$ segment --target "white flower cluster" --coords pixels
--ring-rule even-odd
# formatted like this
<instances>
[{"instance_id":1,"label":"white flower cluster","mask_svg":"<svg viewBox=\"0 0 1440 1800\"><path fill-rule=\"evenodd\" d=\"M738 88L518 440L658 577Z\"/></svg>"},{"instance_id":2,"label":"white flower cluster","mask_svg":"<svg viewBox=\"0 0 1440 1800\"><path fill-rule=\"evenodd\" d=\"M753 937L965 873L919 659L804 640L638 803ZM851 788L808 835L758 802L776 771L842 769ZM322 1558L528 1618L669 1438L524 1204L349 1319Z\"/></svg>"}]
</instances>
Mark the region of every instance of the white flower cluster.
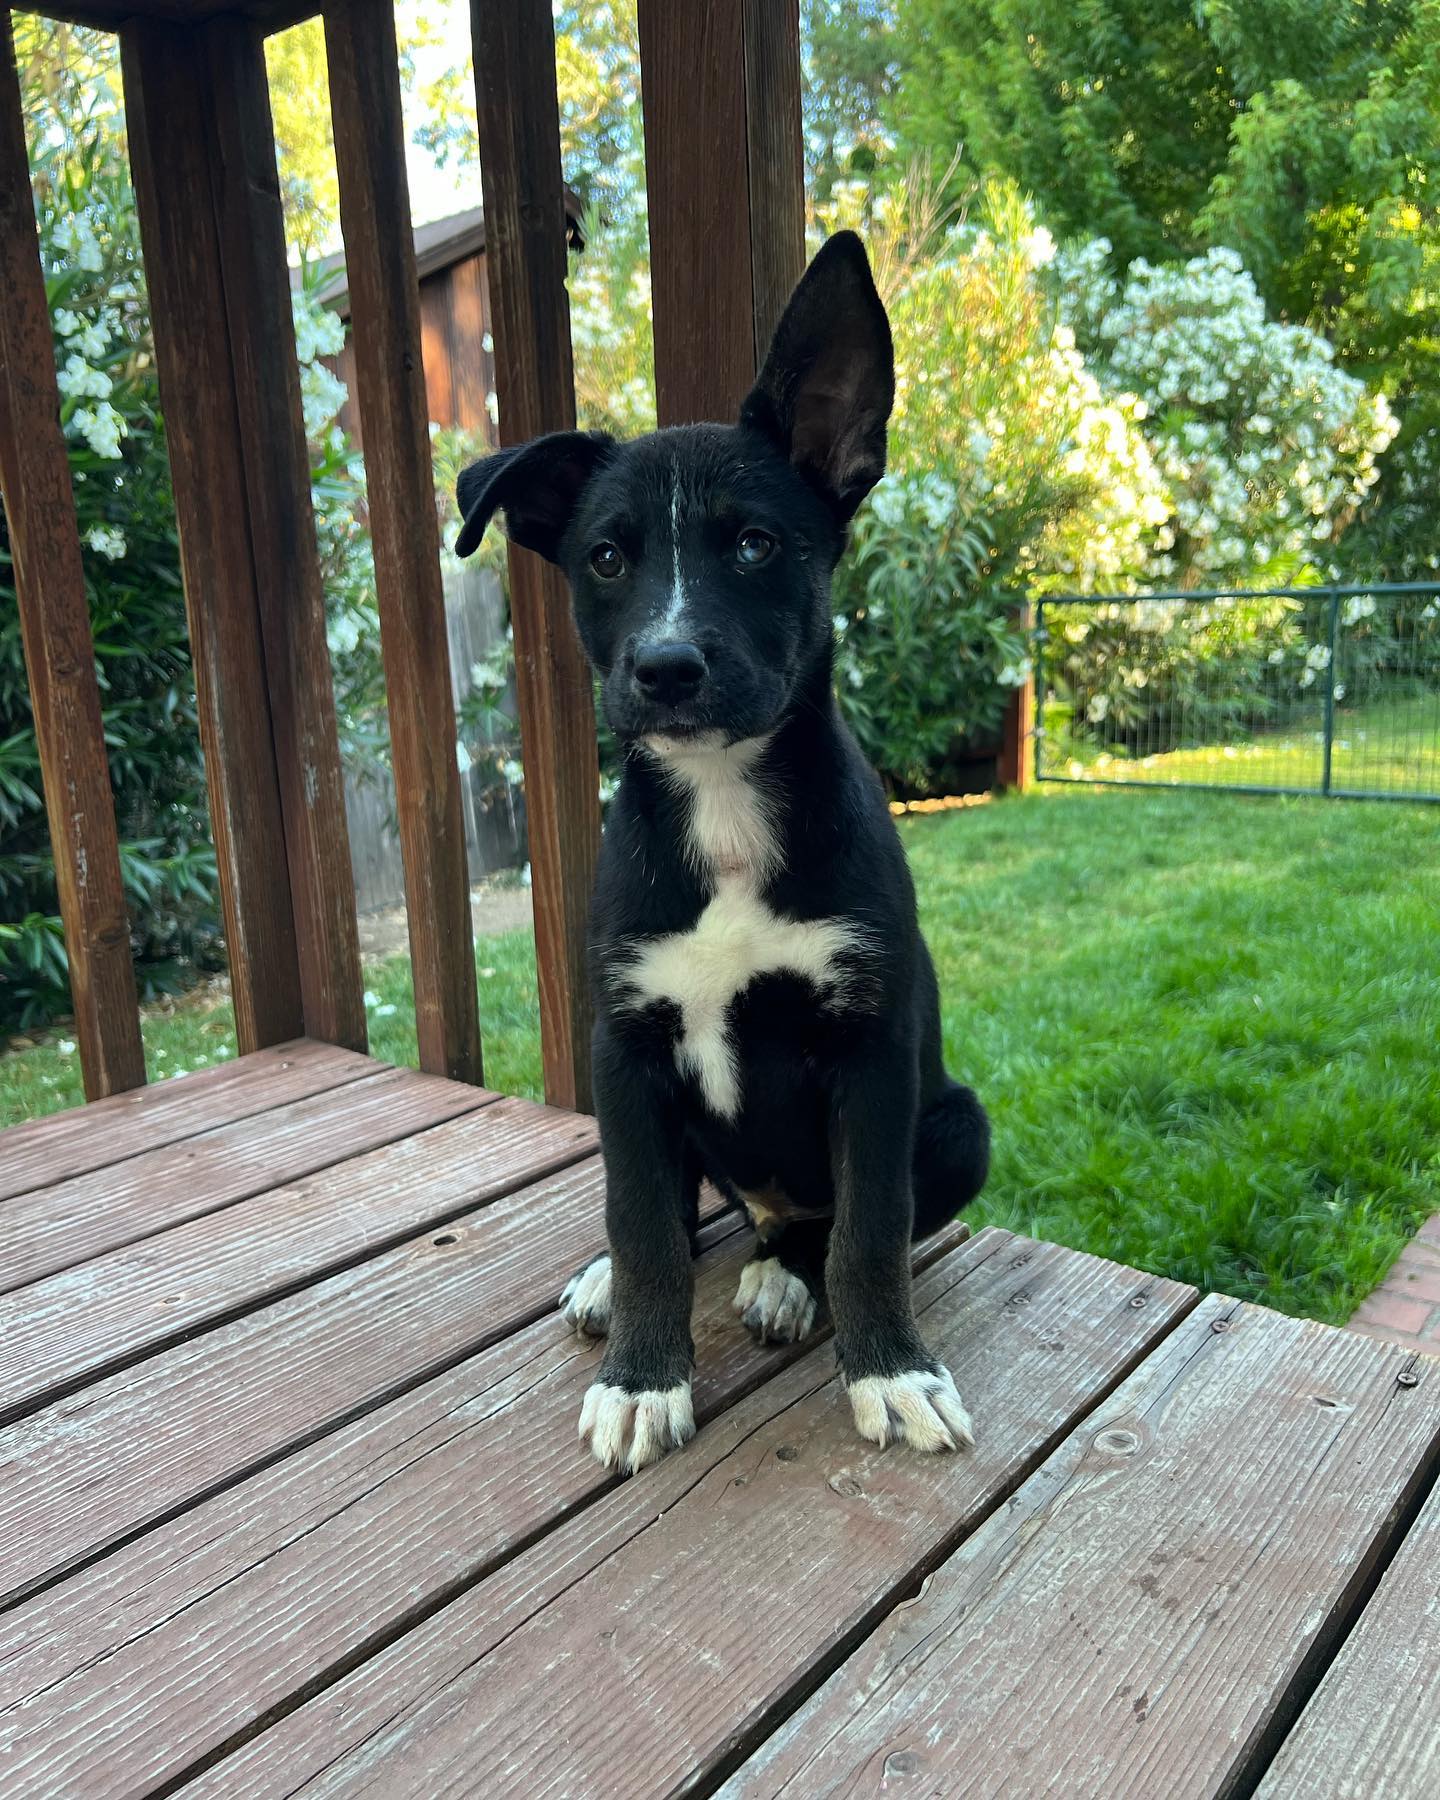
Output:
<instances>
[{"instance_id":1,"label":"white flower cluster","mask_svg":"<svg viewBox=\"0 0 1440 1800\"><path fill-rule=\"evenodd\" d=\"M1377 461L1394 439L1399 425L1385 398L1335 366L1331 344L1310 329L1272 321L1237 253L1220 247L1179 266L1133 262L1122 284L1108 273L1109 243L1100 239L1054 260L1063 307L1109 387L1137 393L1149 408L1157 462L1173 500L1184 565L1216 578L1254 578L1276 561L1313 562L1340 533L1379 477ZM1182 564L1162 542L1155 573L1174 576Z\"/></svg>"},{"instance_id":2,"label":"white flower cluster","mask_svg":"<svg viewBox=\"0 0 1440 1800\"><path fill-rule=\"evenodd\" d=\"M85 443L93 454L105 460L118 460L128 427L111 401L115 382L102 364L121 335L117 311L107 300L97 300L92 308L84 308L77 298L75 306L57 306L51 318L57 338L57 386L61 395L63 428L69 441ZM94 274L103 268L103 252L93 229L83 214L62 214L51 223L48 235L49 256L62 268ZM128 288L107 297L116 301L128 298Z\"/></svg>"},{"instance_id":3,"label":"white flower cluster","mask_svg":"<svg viewBox=\"0 0 1440 1800\"><path fill-rule=\"evenodd\" d=\"M346 385L319 359L339 354L345 344L345 326L339 316L322 305L303 289L292 291L292 308L306 438L317 443L333 425L348 396Z\"/></svg>"}]
</instances>

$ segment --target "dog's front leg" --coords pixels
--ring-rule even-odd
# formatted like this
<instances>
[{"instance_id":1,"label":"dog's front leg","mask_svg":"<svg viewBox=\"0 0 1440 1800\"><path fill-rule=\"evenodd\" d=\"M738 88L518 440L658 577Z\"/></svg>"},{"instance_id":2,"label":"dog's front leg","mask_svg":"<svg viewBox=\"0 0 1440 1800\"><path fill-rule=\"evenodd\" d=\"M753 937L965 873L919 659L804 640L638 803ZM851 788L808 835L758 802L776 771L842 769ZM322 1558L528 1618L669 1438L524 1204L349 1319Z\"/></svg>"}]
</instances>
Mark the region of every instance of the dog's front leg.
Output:
<instances>
[{"instance_id":1,"label":"dog's front leg","mask_svg":"<svg viewBox=\"0 0 1440 1800\"><path fill-rule=\"evenodd\" d=\"M683 1148L683 1120L677 1096L658 1076L619 1051L602 1025L596 1036L595 1091L607 1183L606 1220L611 1259L608 1345L594 1384L585 1393L579 1432L601 1464L633 1473L694 1434L691 1388L693 1353L690 1320L693 1284Z\"/></svg>"},{"instance_id":2,"label":"dog's front leg","mask_svg":"<svg viewBox=\"0 0 1440 1800\"><path fill-rule=\"evenodd\" d=\"M913 1315L910 1248L913 1215L912 1166L916 1109L915 1059L908 1046L894 1045L846 1061L832 1100L831 1133L835 1217L826 1264L826 1288L835 1330L837 1357L860 1435L881 1445L898 1439L927 1452L973 1445L971 1424L949 1371L930 1354L921 1337Z\"/></svg>"}]
</instances>

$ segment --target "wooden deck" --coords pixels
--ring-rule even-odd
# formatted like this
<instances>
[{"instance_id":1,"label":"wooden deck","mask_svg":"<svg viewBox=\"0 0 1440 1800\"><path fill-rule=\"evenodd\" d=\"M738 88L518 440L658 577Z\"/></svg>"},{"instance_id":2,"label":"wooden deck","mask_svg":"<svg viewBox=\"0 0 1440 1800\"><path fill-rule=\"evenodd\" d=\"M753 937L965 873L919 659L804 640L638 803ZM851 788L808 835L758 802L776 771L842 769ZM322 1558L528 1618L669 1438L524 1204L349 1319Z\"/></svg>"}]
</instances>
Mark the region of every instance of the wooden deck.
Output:
<instances>
[{"instance_id":1,"label":"wooden deck","mask_svg":"<svg viewBox=\"0 0 1440 1800\"><path fill-rule=\"evenodd\" d=\"M1362 1336L1295 1321L1002 1231L955 1232L918 1252L917 1305L978 1421L974 1453L936 1460L868 1449L854 1435L823 1333L801 1349L757 1350L729 1310L748 1235L717 1213L698 1275L697 1440L632 1482L605 1477L576 1442L575 1416L599 1354L568 1336L553 1310L561 1281L601 1240L602 1179L590 1121L303 1041L0 1136L0 1790L11 1800L175 1793L235 1800L293 1794L637 1796L668 1793L1144 1796L1432 1796L1440 1787L1440 1365Z\"/></svg>"}]
</instances>

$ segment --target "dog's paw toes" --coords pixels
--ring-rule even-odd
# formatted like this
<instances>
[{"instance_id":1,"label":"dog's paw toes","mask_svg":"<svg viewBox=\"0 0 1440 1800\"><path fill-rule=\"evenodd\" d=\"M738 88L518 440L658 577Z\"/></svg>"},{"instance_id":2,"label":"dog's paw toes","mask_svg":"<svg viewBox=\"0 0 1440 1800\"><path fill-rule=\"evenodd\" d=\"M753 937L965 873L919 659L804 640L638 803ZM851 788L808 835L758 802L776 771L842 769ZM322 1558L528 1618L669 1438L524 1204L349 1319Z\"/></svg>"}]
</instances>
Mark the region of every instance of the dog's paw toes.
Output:
<instances>
[{"instance_id":1,"label":"dog's paw toes","mask_svg":"<svg viewBox=\"0 0 1440 1800\"><path fill-rule=\"evenodd\" d=\"M611 1259L608 1254L594 1259L574 1276L566 1286L560 1298L561 1312L566 1322L578 1335L595 1338L603 1337L608 1333L611 1295Z\"/></svg>"},{"instance_id":2,"label":"dog's paw toes","mask_svg":"<svg viewBox=\"0 0 1440 1800\"><path fill-rule=\"evenodd\" d=\"M685 1382L665 1390L631 1391L601 1382L591 1385L584 1398L578 1431L602 1466L632 1474L688 1441L695 1433L690 1383Z\"/></svg>"},{"instance_id":3,"label":"dog's paw toes","mask_svg":"<svg viewBox=\"0 0 1440 1800\"><path fill-rule=\"evenodd\" d=\"M816 1302L810 1289L803 1279L789 1270L776 1258L757 1258L745 1264L733 1305L748 1330L761 1342L799 1342L810 1332L816 1316Z\"/></svg>"},{"instance_id":4,"label":"dog's paw toes","mask_svg":"<svg viewBox=\"0 0 1440 1800\"><path fill-rule=\"evenodd\" d=\"M930 1453L974 1446L973 1427L950 1374L944 1367L933 1370L913 1369L893 1377L865 1377L847 1384L856 1427L864 1438L882 1446L901 1440L918 1450Z\"/></svg>"}]
</instances>

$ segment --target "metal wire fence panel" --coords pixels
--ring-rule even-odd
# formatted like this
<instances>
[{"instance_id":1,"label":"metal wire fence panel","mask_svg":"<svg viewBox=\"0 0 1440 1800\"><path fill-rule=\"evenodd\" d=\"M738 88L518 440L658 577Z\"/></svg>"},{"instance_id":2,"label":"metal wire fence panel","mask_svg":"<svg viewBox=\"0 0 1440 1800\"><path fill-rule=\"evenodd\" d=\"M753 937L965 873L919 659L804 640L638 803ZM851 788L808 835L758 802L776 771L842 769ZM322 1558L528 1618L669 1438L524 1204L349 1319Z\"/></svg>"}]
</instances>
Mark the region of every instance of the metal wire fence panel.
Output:
<instances>
[{"instance_id":1,"label":"metal wire fence panel","mask_svg":"<svg viewBox=\"0 0 1440 1800\"><path fill-rule=\"evenodd\" d=\"M1115 785L1179 785L1233 790L1440 802L1440 586L1435 584L1385 584L1166 593L1130 598L1060 596L1035 602L1036 779Z\"/></svg>"}]
</instances>

